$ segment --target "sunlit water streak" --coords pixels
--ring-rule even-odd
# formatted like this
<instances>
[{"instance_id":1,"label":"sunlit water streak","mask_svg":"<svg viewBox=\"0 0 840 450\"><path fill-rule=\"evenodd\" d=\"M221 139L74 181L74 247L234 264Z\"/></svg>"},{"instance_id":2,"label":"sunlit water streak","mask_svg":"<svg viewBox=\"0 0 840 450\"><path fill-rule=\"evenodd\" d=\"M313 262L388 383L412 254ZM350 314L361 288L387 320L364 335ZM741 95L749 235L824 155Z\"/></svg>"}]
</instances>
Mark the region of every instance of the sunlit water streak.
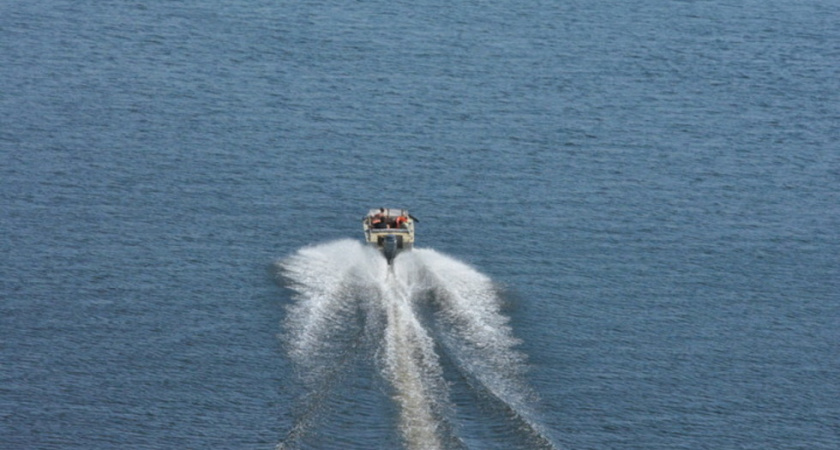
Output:
<instances>
[{"instance_id":1,"label":"sunlit water streak","mask_svg":"<svg viewBox=\"0 0 840 450\"><path fill-rule=\"evenodd\" d=\"M465 264L433 250L419 249L401 254L390 269L377 251L352 240L341 240L305 248L277 263L287 286L296 292L294 303L290 305L284 335L289 355L296 365L307 391L295 425L279 448L294 447L299 439L317 426L317 412L333 388L347 359L355 356L363 339L376 339L371 348L378 363L379 373L392 388L391 397L399 410L398 425L405 447L413 449L468 447L458 436L457 407L451 402L438 351L443 350L472 388L490 396L507 411L509 433L526 435L521 439L538 447L556 448L528 404L536 398L522 381L526 364L525 356L514 348L521 342L514 337L507 317L501 313L502 301L492 280ZM421 307L432 312L428 318L417 312Z\"/></svg>"}]
</instances>

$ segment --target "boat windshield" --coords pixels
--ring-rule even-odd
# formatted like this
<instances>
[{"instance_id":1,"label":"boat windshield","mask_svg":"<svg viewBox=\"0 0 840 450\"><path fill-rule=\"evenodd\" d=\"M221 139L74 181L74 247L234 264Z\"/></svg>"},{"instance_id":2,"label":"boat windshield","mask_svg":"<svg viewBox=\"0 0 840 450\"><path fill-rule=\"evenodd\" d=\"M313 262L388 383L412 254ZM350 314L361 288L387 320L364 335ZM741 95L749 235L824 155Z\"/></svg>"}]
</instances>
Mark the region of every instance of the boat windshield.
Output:
<instances>
[{"instance_id":1,"label":"boat windshield","mask_svg":"<svg viewBox=\"0 0 840 450\"><path fill-rule=\"evenodd\" d=\"M397 217L404 214L408 217L408 213L406 210L397 208L383 208L385 213L382 213L380 208L377 208L369 210L368 217L373 217L379 214L384 214L384 216L394 218L392 217Z\"/></svg>"}]
</instances>

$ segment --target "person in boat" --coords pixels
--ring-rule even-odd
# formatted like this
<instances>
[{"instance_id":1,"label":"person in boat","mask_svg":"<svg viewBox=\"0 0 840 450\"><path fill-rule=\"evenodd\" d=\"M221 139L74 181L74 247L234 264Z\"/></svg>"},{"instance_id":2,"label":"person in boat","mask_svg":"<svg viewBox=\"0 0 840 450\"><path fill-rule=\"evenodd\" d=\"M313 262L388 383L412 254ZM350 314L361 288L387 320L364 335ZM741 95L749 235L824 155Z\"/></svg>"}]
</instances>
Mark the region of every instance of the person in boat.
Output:
<instances>
[{"instance_id":1,"label":"person in boat","mask_svg":"<svg viewBox=\"0 0 840 450\"><path fill-rule=\"evenodd\" d=\"M385 213L385 208L380 208L379 212L372 216L371 220L371 224L373 228L379 229L388 228L387 217Z\"/></svg>"},{"instance_id":2,"label":"person in boat","mask_svg":"<svg viewBox=\"0 0 840 450\"><path fill-rule=\"evenodd\" d=\"M395 228L401 228L405 227L408 220L408 219L404 213L403 213L395 219Z\"/></svg>"}]
</instances>

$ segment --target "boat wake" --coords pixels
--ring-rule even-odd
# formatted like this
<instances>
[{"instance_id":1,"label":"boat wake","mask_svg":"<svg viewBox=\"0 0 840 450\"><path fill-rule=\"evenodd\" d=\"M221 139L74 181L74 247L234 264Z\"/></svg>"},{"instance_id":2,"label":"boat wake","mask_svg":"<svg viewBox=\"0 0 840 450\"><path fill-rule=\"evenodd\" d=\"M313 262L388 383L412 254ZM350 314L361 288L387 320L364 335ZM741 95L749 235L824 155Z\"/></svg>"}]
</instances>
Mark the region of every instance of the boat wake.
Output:
<instances>
[{"instance_id":1,"label":"boat wake","mask_svg":"<svg viewBox=\"0 0 840 450\"><path fill-rule=\"evenodd\" d=\"M327 406L332 391L355 360L371 359L377 377L381 377L394 409L394 424L404 447L411 449L484 448L488 442L476 443L476 437L464 432L468 426L459 414L466 406L452 400L450 390L464 386L472 393L471 398L486 405L476 411L498 411L506 440L515 439L524 448L557 448L531 408L535 396L524 384L525 356L515 349L519 343L501 311L502 300L491 280L467 265L431 249L418 249L400 254L390 268L377 250L350 239L305 248L277 263L281 279L295 294L285 322L284 341L304 388L300 407L295 410L294 425L278 448L296 448L318 424L318 418Z\"/></svg>"}]
</instances>

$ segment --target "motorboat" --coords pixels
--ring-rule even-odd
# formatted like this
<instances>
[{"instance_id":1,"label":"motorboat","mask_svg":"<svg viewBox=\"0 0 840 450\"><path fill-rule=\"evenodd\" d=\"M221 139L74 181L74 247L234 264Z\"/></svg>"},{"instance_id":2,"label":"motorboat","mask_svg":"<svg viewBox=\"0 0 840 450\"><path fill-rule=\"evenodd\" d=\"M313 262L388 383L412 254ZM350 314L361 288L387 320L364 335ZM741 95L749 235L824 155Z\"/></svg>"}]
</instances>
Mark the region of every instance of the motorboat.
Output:
<instances>
[{"instance_id":1,"label":"motorboat","mask_svg":"<svg viewBox=\"0 0 840 450\"><path fill-rule=\"evenodd\" d=\"M395 258L400 252L413 248L415 238L414 225L417 219L409 214L407 210L395 208L376 208L370 210L363 220L363 226L366 242L380 250L390 266Z\"/></svg>"}]
</instances>

